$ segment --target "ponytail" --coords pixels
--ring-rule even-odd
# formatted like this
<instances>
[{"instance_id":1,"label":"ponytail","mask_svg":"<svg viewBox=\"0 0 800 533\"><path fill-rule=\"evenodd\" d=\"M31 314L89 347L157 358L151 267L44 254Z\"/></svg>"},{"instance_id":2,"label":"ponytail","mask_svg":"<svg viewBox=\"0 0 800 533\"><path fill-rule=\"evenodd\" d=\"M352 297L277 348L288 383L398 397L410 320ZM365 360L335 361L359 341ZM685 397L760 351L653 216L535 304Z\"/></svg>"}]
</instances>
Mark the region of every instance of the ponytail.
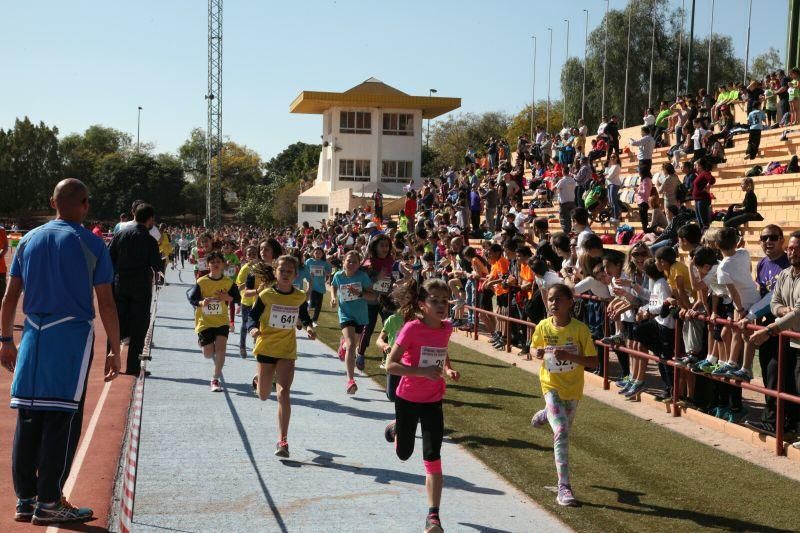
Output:
<instances>
[{"instance_id":1,"label":"ponytail","mask_svg":"<svg viewBox=\"0 0 800 533\"><path fill-rule=\"evenodd\" d=\"M406 301L399 307L398 312L403 316L404 322L406 322L420 318L421 312L420 302L425 300L430 292L440 290L449 294L450 289L446 282L438 278L430 278L421 283L412 278L407 281L396 285L391 298L396 302Z\"/></svg>"}]
</instances>

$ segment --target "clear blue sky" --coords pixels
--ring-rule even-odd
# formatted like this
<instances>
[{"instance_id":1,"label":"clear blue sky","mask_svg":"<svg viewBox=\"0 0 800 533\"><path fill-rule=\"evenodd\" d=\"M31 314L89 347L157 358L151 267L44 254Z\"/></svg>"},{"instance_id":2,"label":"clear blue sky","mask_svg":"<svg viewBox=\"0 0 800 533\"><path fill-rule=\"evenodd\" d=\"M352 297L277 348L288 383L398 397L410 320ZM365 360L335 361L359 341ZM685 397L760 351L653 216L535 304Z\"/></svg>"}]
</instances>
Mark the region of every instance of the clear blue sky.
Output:
<instances>
[{"instance_id":1,"label":"clear blue sky","mask_svg":"<svg viewBox=\"0 0 800 533\"><path fill-rule=\"evenodd\" d=\"M318 143L322 124L320 116L288 114L289 103L303 90L343 91L372 76L411 94L427 95L429 88L437 88L439 96L462 97L462 112L517 111L531 99L531 34L539 35L536 87L537 98L546 96L547 68L547 25L554 28L551 97L559 95L558 74L565 57L565 18L570 18L570 53L583 58L584 8L589 8L589 30L599 25L605 6L604 0L494 0L490 2L473 0L309 0L289 2L274 0L225 0L224 7L223 134L269 158L296 140ZM0 70L0 128L10 128L17 116L58 126L62 134L81 132L90 124L100 124L136 134L137 106L143 106L141 139L155 144L157 151L175 151L193 128L206 126L207 48L207 1L201 0L76 1L0 0L0 49L4 50ZM772 46L785 53L787 0L755 0L751 42L751 58ZM715 32L733 35L738 55L744 56L747 0L721 0L716 3ZM697 0L696 36L708 35L711 0ZM611 9L623 9L628 0L611 0Z\"/></svg>"}]
</instances>

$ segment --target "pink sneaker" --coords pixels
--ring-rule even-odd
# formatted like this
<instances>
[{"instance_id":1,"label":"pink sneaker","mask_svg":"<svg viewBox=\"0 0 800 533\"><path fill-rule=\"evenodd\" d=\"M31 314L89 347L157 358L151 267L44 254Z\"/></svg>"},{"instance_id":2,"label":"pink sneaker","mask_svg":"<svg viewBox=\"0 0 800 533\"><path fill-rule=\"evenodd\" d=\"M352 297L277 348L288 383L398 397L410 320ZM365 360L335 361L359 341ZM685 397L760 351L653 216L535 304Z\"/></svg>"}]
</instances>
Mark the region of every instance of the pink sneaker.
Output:
<instances>
[{"instance_id":1,"label":"pink sneaker","mask_svg":"<svg viewBox=\"0 0 800 533\"><path fill-rule=\"evenodd\" d=\"M222 388L219 380L217 379L212 379L210 383L210 387L212 392L221 392Z\"/></svg>"},{"instance_id":2,"label":"pink sneaker","mask_svg":"<svg viewBox=\"0 0 800 533\"><path fill-rule=\"evenodd\" d=\"M338 352L338 356L340 360L340 361L344 361L346 357L346 350L345 345L343 337L340 341Z\"/></svg>"},{"instance_id":3,"label":"pink sneaker","mask_svg":"<svg viewBox=\"0 0 800 533\"><path fill-rule=\"evenodd\" d=\"M347 394L351 395L355 394L358 388L354 380L350 380L347 382L347 386L346 390Z\"/></svg>"}]
</instances>

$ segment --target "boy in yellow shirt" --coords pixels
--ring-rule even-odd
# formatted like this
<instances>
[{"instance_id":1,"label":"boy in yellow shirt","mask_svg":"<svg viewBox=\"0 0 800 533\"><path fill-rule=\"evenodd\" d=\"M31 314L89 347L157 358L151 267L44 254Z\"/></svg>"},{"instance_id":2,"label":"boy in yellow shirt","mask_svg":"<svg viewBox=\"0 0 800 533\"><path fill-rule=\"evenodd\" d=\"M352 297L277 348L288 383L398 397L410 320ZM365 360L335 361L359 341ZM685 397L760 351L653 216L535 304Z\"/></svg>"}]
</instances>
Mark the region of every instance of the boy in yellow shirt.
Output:
<instances>
[{"instance_id":1,"label":"boy in yellow shirt","mask_svg":"<svg viewBox=\"0 0 800 533\"><path fill-rule=\"evenodd\" d=\"M209 274L199 277L188 296L190 302L195 308L195 329L198 335L198 343L201 347L205 358L214 360L214 372L210 385L212 392L221 392L220 378L226 355L226 345L229 332L228 315L228 306L240 301L240 294L238 288L230 278L224 275L225 262L222 253L215 251L209 253L206 257L210 270Z\"/></svg>"}]
</instances>

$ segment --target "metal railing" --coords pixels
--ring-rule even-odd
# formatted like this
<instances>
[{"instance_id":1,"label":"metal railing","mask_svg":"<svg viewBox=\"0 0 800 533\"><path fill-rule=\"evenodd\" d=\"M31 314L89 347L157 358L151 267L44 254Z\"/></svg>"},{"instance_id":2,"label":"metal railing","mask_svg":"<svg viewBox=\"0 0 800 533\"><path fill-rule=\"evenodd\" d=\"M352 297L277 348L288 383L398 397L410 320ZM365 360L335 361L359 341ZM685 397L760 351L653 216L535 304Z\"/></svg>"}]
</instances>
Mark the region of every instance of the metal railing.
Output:
<instances>
[{"instance_id":1,"label":"metal railing","mask_svg":"<svg viewBox=\"0 0 800 533\"><path fill-rule=\"evenodd\" d=\"M674 417L680 416L679 397L682 379L691 375L699 376L743 389L753 391L776 399L775 444L775 455L785 455L784 437L785 433L784 415L787 401L800 405L800 396L785 392L784 374L783 370L786 362L786 342L790 339L800 340L800 333L789 331L779 333L778 349L777 388L773 389L747 382L710 374L692 372L688 367L679 364L674 360L686 355L681 351L683 339L681 335L683 320L675 317L675 337L673 359L662 358L656 355L623 346L611 346L599 340L593 342L602 349L602 374L604 390L609 390L610 384L608 375L609 357L611 351L621 352L633 357L666 365L672 367L673 377L671 412ZM496 313L475 306L465 305L464 309L503 321L524 326L530 331L538 324L510 316L511 306L507 306L507 314ZM604 328L604 336L608 336L610 327L609 318L605 311L607 301L596 296L576 293L575 297L583 300L600 302L603 306ZM738 329L738 325L730 320L718 318L712 319L702 314L693 319L712 324L717 324ZM476 341L479 337L479 318L474 314L473 327L467 334L472 336ZM511 353L511 335L507 333L505 351ZM747 328L756 332L765 327L748 323Z\"/></svg>"}]
</instances>

